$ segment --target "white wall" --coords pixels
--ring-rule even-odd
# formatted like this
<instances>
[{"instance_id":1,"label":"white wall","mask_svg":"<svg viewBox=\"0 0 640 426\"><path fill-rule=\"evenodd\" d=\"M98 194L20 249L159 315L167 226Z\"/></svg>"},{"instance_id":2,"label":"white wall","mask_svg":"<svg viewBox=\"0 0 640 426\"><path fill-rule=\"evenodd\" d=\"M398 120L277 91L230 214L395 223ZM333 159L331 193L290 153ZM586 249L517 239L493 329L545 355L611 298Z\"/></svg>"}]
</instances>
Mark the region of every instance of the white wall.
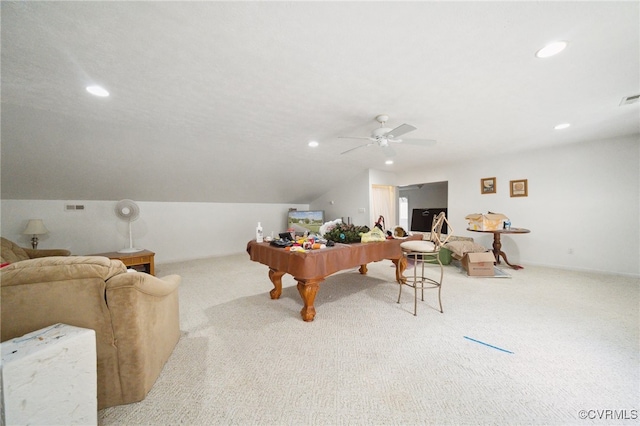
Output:
<instances>
[{"instance_id":1,"label":"white wall","mask_svg":"<svg viewBox=\"0 0 640 426\"><path fill-rule=\"evenodd\" d=\"M635 137L575 144L552 149L548 148L511 155L497 155L491 158L403 172L398 174L399 185L428 182L449 181L448 207L449 219L456 235L470 236L487 247L491 247L493 236L466 231L467 223L464 218L467 214L491 211L505 213L511 220L512 226L531 229L531 234L502 237L503 248L512 263L534 264L584 270L602 271L640 276L640 138ZM511 198L509 192L509 180L528 179L528 197ZM480 178L497 177L497 194L480 194Z\"/></svg>"},{"instance_id":2,"label":"white wall","mask_svg":"<svg viewBox=\"0 0 640 426\"><path fill-rule=\"evenodd\" d=\"M344 218L345 222L349 216L355 225L365 225L371 227L377 218L372 216L371 207L371 186L376 184L396 186L396 175L393 173L375 170L372 169L361 173L337 187L311 202L310 209L315 210L325 210L325 220L329 221L339 218Z\"/></svg>"},{"instance_id":3,"label":"white wall","mask_svg":"<svg viewBox=\"0 0 640 426\"><path fill-rule=\"evenodd\" d=\"M446 208L448 204L448 182L436 182L424 184L421 188L411 186L406 189L401 189L399 192L399 196L407 197L409 202L409 211L415 208Z\"/></svg>"},{"instance_id":4,"label":"white wall","mask_svg":"<svg viewBox=\"0 0 640 426\"><path fill-rule=\"evenodd\" d=\"M371 183L396 185L448 181L448 213L455 234L470 236L487 247L491 247L491 236L466 231L465 215L476 212L497 211L509 215L513 226L531 229L530 235L503 236L503 247L512 262L617 273L640 276L640 137L577 144L510 155L497 155L493 158L401 172L376 174L362 173L307 205L192 203L166 203L140 202L141 218L134 223L135 245L156 251L158 263L244 252L247 241L253 238L256 222L261 221L266 235L286 228L286 213L289 208L325 210L326 220L350 216L355 224L370 226L369 195ZM115 218L113 201L67 201L1 200L1 235L29 247L29 237L20 235L29 218L42 218L51 232L41 240L41 248L69 248L75 255L115 250L126 246L126 224ZM529 179L529 196L525 198L510 198L508 184L513 179ZM480 178L497 177L497 194L480 194ZM66 202L86 205L85 212L64 212Z\"/></svg>"},{"instance_id":5,"label":"white wall","mask_svg":"<svg viewBox=\"0 0 640 426\"><path fill-rule=\"evenodd\" d=\"M365 225L372 226L369 223L369 193L370 189L369 176L369 171L361 173L315 200L310 203L310 210L325 210L325 220L328 221L344 217L345 223L348 216L355 225Z\"/></svg>"},{"instance_id":6,"label":"white wall","mask_svg":"<svg viewBox=\"0 0 640 426\"><path fill-rule=\"evenodd\" d=\"M287 211L290 207L305 210L310 207L305 204L250 204L139 202L141 215L132 225L135 246L148 249L156 253L156 262L161 263L244 252L248 241L255 238L256 223L260 220L266 236L286 230ZM65 248L77 255L114 251L128 246L127 224L116 217L114 210L116 201L48 200L1 200L1 235L25 247L30 247L30 237L21 234L30 218L42 218L50 233L40 238L39 248ZM64 211L65 204L81 204L86 207L84 211Z\"/></svg>"}]
</instances>

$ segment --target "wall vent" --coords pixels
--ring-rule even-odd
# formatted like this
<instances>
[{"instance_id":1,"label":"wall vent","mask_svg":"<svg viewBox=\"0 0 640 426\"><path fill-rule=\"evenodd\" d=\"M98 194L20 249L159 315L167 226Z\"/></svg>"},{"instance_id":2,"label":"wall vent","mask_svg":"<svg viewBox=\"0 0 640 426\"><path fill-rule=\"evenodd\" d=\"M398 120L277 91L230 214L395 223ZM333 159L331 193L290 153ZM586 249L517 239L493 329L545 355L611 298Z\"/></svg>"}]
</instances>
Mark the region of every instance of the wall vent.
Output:
<instances>
[{"instance_id":1,"label":"wall vent","mask_svg":"<svg viewBox=\"0 0 640 426\"><path fill-rule=\"evenodd\" d=\"M637 103L640 101L640 94L639 94L631 96L625 97L624 97L620 103L620 106L625 105L627 105Z\"/></svg>"}]
</instances>

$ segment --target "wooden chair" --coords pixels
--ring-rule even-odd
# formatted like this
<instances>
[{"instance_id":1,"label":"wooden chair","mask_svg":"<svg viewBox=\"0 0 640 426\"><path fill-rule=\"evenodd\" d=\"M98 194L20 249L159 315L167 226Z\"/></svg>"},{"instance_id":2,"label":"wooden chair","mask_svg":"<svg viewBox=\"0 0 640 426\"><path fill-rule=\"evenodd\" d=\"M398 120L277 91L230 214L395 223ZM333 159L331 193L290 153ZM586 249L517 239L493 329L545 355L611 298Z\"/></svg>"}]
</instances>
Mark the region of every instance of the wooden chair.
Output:
<instances>
[{"instance_id":1,"label":"wooden chair","mask_svg":"<svg viewBox=\"0 0 640 426\"><path fill-rule=\"evenodd\" d=\"M400 246L407 261L413 261L413 276L403 281L399 282L400 286L399 294L397 303L400 303L403 285L406 285L414 289L414 316L417 315L417 311L418 289L421 293L421 300L424 301L424 289L438 289L438 298L441 314L443 311L441 297L441 289L444 273L444 269L439 256L441 247L448 241L449 237L453 231L443 212L434 217L431 233L428 240L417 240L403 242ZM438 280L425 276L425 263L434 263L435 260L440 268L440 276ZM446 223L449 228L449 234L443 240L442 233L442 227ZM417 271L420 267L420 273Z\"/></svg>"}]
</instances>

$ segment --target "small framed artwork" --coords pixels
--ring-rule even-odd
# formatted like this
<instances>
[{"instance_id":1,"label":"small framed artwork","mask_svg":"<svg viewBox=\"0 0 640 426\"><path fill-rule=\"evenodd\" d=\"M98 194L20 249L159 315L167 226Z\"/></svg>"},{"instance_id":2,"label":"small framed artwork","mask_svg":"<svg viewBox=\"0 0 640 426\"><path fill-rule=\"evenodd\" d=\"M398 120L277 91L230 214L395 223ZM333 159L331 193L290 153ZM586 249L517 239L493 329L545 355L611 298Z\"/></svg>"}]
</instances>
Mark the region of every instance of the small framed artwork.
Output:
<instances>
[{"instance_id":1,"label":"small framed artwork","mask_svg":"<svg viewBox=\"0 0 640 426\"><path fill-rule=\"evenodd\" d=\"M521 179L519 180L514 180L510 181L510 197L528 197L528 183L527 179Z\"/></svg>"},{"instance_id":2,"label":"small framed artwork","mask_svg":"<svg viewBox=\"0 0 640 426\"><path fill-rule=\"evenodd\" d=\"M495 177L491 177L489 178L485 178L481 179L481 193L483 194L487 194L496 193L496 179Z\"/></svg>"}]
</instances>

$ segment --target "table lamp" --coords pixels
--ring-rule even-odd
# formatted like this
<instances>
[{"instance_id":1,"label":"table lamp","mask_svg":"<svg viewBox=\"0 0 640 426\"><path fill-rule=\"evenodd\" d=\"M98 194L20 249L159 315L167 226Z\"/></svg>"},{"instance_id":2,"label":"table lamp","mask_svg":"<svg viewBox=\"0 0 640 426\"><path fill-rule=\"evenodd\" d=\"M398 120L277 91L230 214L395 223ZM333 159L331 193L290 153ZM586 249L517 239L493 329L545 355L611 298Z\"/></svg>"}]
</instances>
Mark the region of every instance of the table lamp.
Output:
<instances>
[{"instance_id":1,"label":"table lamp","mask_svg":"<svg viewBox=\"0 0 640 426\"><path fill-rule=\"evenodd\" d=\"M38 235L40 235L48 233L48 229L45 226L42 219L31 219L28 223L22 234L33 235L31 240L33 249L36 249L38 244Z\"/></svg>"}]
</instances>

